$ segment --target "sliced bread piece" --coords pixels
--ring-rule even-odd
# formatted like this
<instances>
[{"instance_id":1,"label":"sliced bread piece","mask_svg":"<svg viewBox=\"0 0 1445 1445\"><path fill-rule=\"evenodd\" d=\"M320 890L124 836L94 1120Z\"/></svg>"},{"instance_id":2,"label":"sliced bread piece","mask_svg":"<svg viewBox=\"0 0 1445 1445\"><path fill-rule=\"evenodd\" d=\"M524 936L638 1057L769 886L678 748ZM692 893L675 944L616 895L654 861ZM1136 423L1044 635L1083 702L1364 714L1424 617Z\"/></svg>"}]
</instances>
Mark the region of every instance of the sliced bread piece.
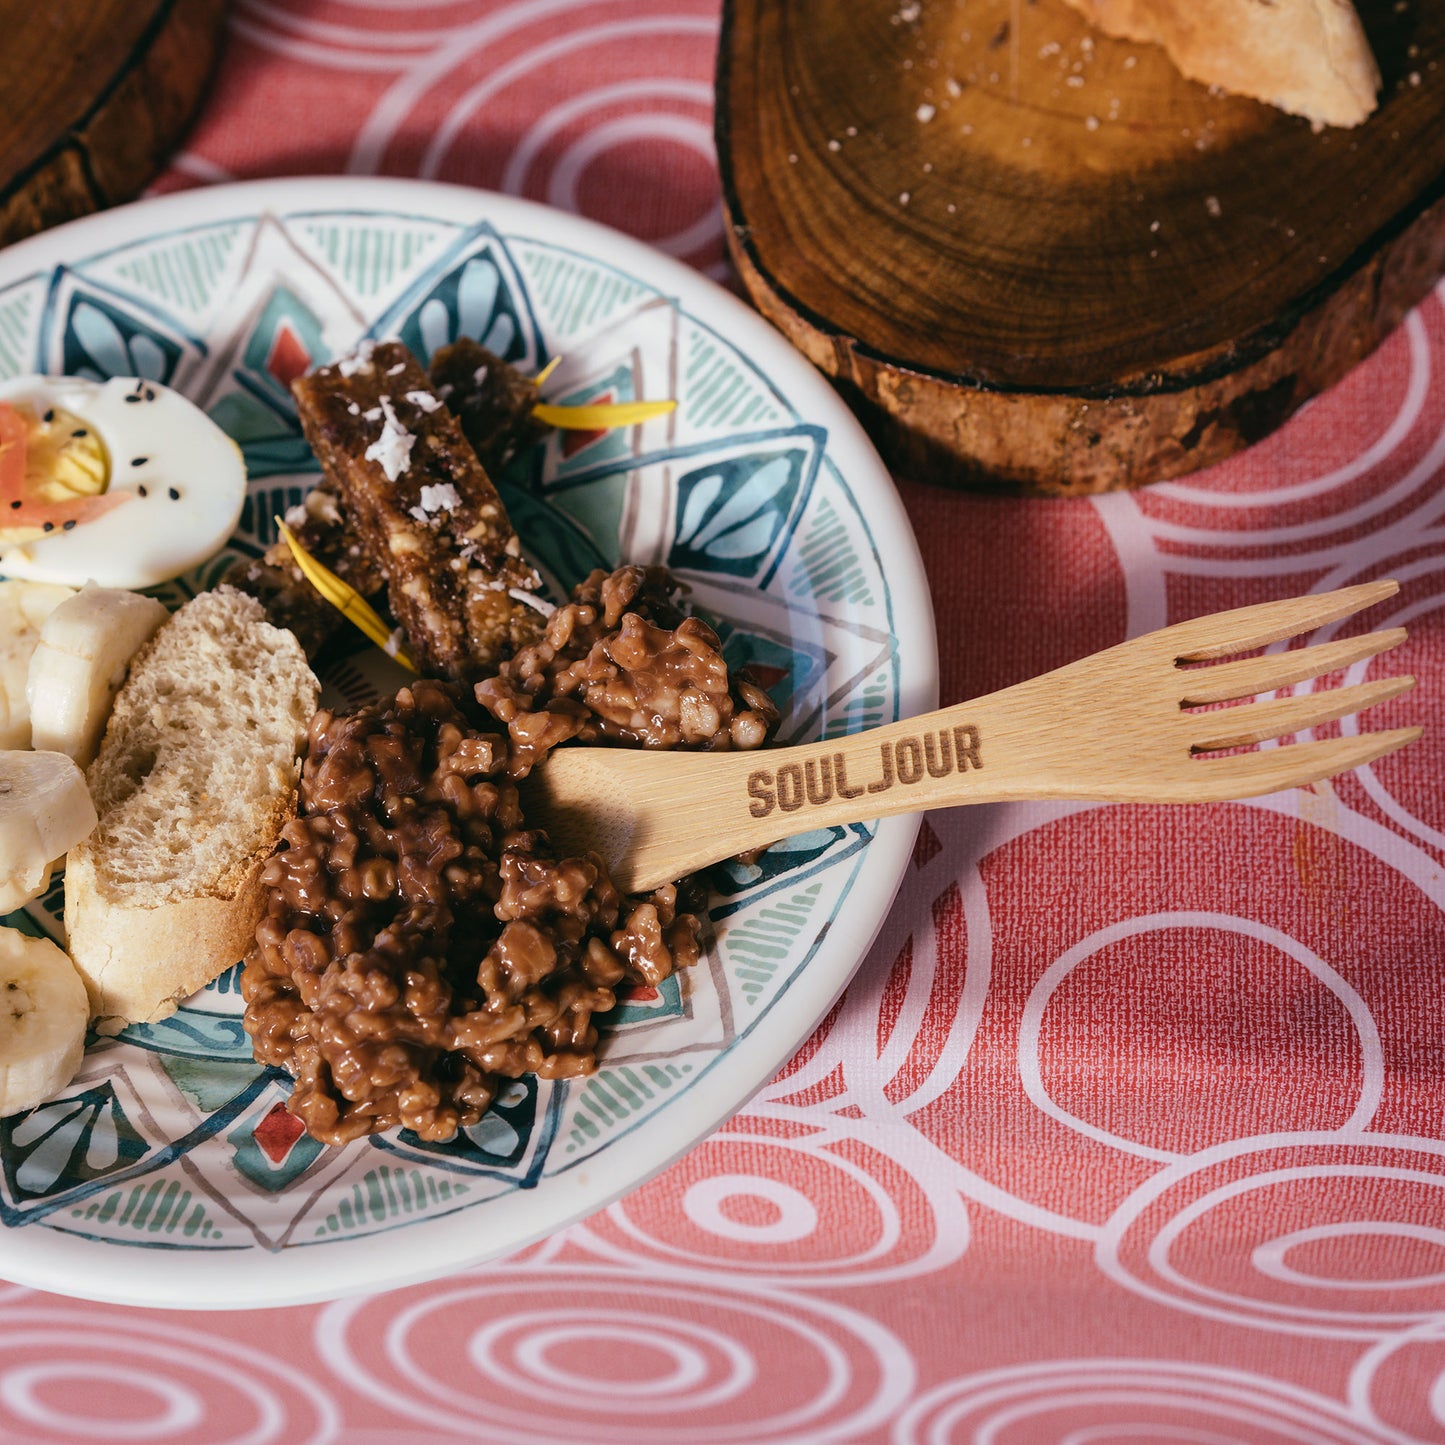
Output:
<instances>
[{"instance_id":1,"label":"sliced bread piece","mask_svg":"<svg viewBox=\"0 0 1445 1445\"><path fill-rule=\"evenodd\" d=\"M259 602L225 586L194 598L167 622L134 659L87 777L100 821L93 834L67 857L65 916L71 956L87 984L93 1014L105 1020L156 1021L246 953L262 911L261 869L285 823L294 815L300 751L317 702L318 684L294 635L267 623Z\"/></svg>"},{"instance_id":2,"label":"sliced bread piece","mask_svg":"<svg viewBox=\"0 0 1445 1445\"><path fill-rule=\"evenodd\" d=\"M1345 127L1359 125L1374 109L1382 78L1351 0L1066 0L1100 29L1119 38L1161 44L1183 76L1253 98L1320 124Z\"/></svg>"}]
</instances>

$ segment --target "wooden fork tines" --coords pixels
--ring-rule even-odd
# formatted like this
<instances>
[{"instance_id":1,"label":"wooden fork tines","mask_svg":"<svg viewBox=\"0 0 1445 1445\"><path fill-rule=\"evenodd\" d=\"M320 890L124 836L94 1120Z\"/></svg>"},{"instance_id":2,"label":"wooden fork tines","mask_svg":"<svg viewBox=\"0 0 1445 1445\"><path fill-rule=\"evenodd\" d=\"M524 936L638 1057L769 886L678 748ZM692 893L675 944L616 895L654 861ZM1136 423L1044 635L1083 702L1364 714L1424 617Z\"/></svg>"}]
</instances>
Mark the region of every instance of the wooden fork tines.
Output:
<instances>
[{"instance_id":1,"label":"wooden fork tines","mask_svg":"<svg viewBox=\"0 0 1445 1445\"><path fill-rule=\"evenodd\" d=\"M727 857L811 829L963 803L1047 798L1177 804L1242 798L1311 783L1374 761L1420 736L1419 726L1238 752L1227 751L1291 736L1398 697L1413 685L1413 677L1395 677L1254 702L1243 700L1339 672L1396 647L1406 637L1403 627L1247 659L1238 655L1339 622L1398 591L1391 580L1243 608L1163 628L991 695L858 734L756 753L659 753L597 748L557 750L529 784L528 811L567 851L599 850L622 888L638 892Z\"/></svg>"}]
</instances>

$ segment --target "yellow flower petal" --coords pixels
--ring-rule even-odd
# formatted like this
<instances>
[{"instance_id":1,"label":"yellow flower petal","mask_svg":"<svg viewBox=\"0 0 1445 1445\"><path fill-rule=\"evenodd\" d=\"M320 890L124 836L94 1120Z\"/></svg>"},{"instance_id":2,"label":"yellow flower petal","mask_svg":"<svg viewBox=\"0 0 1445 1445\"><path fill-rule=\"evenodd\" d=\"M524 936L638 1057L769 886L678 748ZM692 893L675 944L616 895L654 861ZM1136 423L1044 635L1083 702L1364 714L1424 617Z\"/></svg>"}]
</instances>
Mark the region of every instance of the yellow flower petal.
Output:
<instances>
[{"instance_id":1,"label":"yellow flower petal","mask_svg":"<svg viewBox=\"0 0 1445 1445\"><path fill-rule=\"evenodd\" d=\"M414 673L419 670L403 646L392 644L392 633L380 617L359 593L319 562L304 548L288 525L278 516L275 520L281 536L286 542L298 567L325 600L338 610L370 639L408 670Z\"/></svg>"},{"instance_id":2,"label":"yellow flower petal","mask_svg":"<svg viewBox=\"0 0 1445 1445\"><path fill-rule=\"evenodd\" d=\"M637 424L673 411L678 403L671 399L659 401L643 401L575 406L562 406L549 403L540 403L533 408L533 415L543 423L564 430L604 430Z\"/></svg>"}]
</instances>

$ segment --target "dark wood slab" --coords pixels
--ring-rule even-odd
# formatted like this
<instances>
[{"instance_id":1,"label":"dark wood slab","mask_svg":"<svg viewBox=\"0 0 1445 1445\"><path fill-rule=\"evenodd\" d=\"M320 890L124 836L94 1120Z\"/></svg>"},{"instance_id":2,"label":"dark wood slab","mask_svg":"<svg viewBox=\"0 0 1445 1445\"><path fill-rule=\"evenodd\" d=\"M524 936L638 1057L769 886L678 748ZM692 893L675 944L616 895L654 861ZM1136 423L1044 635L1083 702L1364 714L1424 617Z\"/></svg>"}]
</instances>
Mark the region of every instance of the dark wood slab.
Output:
<instances>
[{"instance_id":1,"label":"dark wood slab","mask_svg":"<svg viewBox=\"0 0 1445 1445\"><path fill-rule=\"evenodd\" d=\"M1210 465L1267 433L1371 351L1445 270L1445 5L1366 0L1359 8L1386 82L1379 112L1356 130L1322 130L1251 100L1218 95L1178 75L1160 48L1115 40L1093 31L1060 0L856 0L726 0L718 72L717 132L732 255L755 302L853 401L892 464L916 477L1015 491L1070 495L1143 484Z\"/></svg>"},{"instance_id":2,"label":"dark wood slab","mask_svg":"<svg viewBox=\"0 0 1445 1445\"><path fill-rule=\"evenodd\" d=\"M0 245L49 226L133 197L144 186L176 144L195 111L217 56L224 26L225 0L37 0L0 6L4 27L0 54Z\"/></svg>"}]
</instances>

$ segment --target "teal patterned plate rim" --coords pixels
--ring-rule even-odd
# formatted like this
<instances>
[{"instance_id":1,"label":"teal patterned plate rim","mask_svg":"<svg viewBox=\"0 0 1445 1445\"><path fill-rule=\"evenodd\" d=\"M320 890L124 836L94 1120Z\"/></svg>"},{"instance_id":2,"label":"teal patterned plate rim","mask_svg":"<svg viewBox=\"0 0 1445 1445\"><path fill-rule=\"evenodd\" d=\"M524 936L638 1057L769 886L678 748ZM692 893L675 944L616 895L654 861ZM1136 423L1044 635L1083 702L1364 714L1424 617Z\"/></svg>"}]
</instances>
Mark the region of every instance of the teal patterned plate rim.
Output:
<instances>
[{"instance_id":1,"label":"teal patterned plate rim","mask_svg":"<svg viewBox=\"0 0 1445 1445\"><path fill-rule=\"evenodd\" d=\"M290 404L289 380L365 336L400 336L422 356L464 333L528 370L560 356L548 395L569 402L677 397L675 413L614 433L557 435L514 462L500 482L520 535L555 596L594 566L622 560L667 563L719 625L729 660L750 665L782 706L785 738L839 735L935 706L938 663L931 603L915 539L893 484L850 411L808 363L741 301L671 257L592 222L509 197L427 182L365 178L301 178L216 186L148 200L67 225L0 252L0 378L26 371L141 375L176 387L202 406L242 447L250 475L248 504L229 548L156 594L173 607L273 540L272 518L298 500L316 473ZM247 1308L314 1301L431 1279L518 1249L596 1211L663 1169L739 1110L808 1038L864 959L910 862L917 818L812 832L715 875L704 960L679 978L623 996L607 1022L600 1070L588 1081L515 1083L480 1124L444 1146L398 1132L332 1150L313 1143L284 1109L289 1080L252 1062L233 968L164 1022L91 1041L81 1072L59 1099L0 1123L0 1278L68 1295L167 1308ZM358 704L402 680L389 661L362 642L322 677L329 704ZM62 939L60 880L8 923Z\"/></svg>"}]
</instances>

